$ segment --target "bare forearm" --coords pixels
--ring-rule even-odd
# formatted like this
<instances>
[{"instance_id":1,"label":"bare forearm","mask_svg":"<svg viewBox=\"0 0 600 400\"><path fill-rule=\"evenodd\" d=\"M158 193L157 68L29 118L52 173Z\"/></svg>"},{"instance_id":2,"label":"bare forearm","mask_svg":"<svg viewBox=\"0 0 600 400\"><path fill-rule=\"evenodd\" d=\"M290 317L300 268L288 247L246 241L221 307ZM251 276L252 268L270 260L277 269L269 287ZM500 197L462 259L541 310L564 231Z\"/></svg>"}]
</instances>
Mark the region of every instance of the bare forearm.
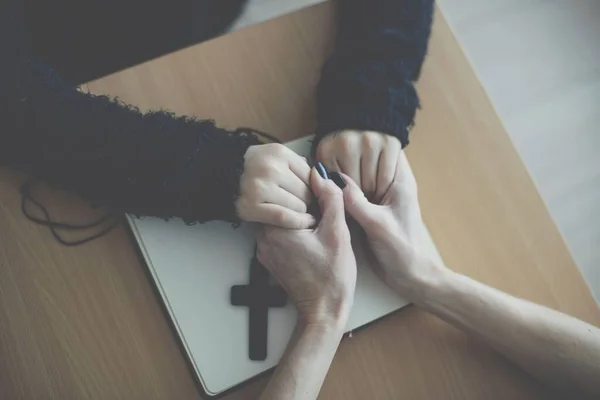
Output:
<instances>
[{"instance_id":1,"label":"bare forearm","mask_svg":"<svg viewBox=\"0 0 600 400\"><path fill-rule=\"evenodd\" d=\"M435 279L420 279L420 290L412 290L413 302L459 328L477 336L533 375L552 384L567 387L579 388L592 393L600 393L600 329L561 313L511 296L441 267Z\"/></svg>"},{"instance_id":2,"label":"bare forearm","mask_svg":"<svg viewBox=\"0 0 600 400\"><path fill-rule=\"evenodd\" d=\"M319 392L343 334L344 319L332 324L325 324L311 325L302 323L298 324L288 345L287 349L267 387L261 396L262 400L281 399L292 400L317 398Z\"/></svg>"}]
</instances>

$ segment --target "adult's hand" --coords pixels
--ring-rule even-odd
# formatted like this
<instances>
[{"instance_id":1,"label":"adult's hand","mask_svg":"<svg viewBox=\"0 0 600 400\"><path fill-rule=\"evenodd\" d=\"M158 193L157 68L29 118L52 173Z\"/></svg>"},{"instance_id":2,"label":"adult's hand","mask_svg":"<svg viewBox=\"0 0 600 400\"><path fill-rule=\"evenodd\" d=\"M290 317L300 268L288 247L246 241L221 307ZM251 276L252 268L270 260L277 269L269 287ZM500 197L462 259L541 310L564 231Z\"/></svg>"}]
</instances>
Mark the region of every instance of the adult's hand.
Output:
<instances>
[{"instance_id":1,"label":"adult's hand","mask_svg":"<svg viewBox=\"0 0 600 400\"><path fill-rule=\"evenodd\" d=\"M314 226L316 222L315 218L307 212L308 206L312 200L312 196L309 186L310 167L305 159L281 144L265 144L250 147L245 154L244 171L240 180L240 196L236 202L237 215L244 221L261 223L281 227L295 229L304 229Z\"/></svg>"},{"instance_id":2,"label":"adult's hand","mask_svg":"<svg viewBox=\"0 0 600 400\"><path fill-rule=\"evenodd\" d=\"M401 143L396 137L381 133L368 131L353 131L349 130L328 135L320 141L316 150L316 156L330 171L340 171L351 177L358 185L369 199L377 203L381 200L395 178L402 147Z\"/></svg>"},{"instance_id":3,"label":"adult's hand","mask_svg":"<svg viewBox=\"0 0 600 400\"><path fill-rule=\"evenodd\" d=\"M296 306L300 319L309 324L326 322L334 322L344 324L351 306L356 282L356 263L352 249L350 235L345 219L343 193L332 181L321 178L314 167L311 173L311 188L319 204L322 216L319 224L315 229L293 230L266 226L257 234L258 258L280 283Z\"/></svg>"},{"instance_id":4,"label":"adult's hand","mask_svg":"<svg viewBox=\"0 0 600 400\"><path fill-rule=\"evenodd\" d=\"M423 241L426 236L425 226L422 219L417 194L417 185L405 155L402 151L399 156L394 180L378 203L371 202L356 183L348 175L344 176L348 186L344 189L344 197L346 210L364 230L368 246L376 258L376 271L386 283L401 294L410 299L410 292L413 288L412 282L416 279L428 278L441 267L431 261L428 255L424 250Z\"/></svg>"},{"instance_id":5,"label":"adult's hand","mask_svg":"<svg viewBox=\"0 0 600 400\"><path fill-rule=\"evenodd\" d=\"M395 180L379 204L371 204L362 193L358 185L346 177L347 187L344 191L346 209L364 229L368 243L378 262L377 266L384 280L400 295L456 327L474 335L491 346L530 373L551 385L566 389L564 397L587 398L582 396L589 393L592 398L600 398L600 329L584 322L551 309L514 297L454 272L429 258L421 244L425 229L422 221L417 198L417 187L404 153L401 157Z\"/></svg>"},{"instance_id":6,"label":"adult's hand","mask_svg":"<svg viewBox=\"0 0 600 400\"><path fill-rule=\"evenodd\" d=\"M262 395L261 399L313 399L317 397L342 336L351 307L356 281L356 263L351 246L350 235L345 220L343 197L341 191L332 181L322 179L314 168L311 174L311 188L318 201L322 216L318 227L310 230L291 230L267 226L257 234L258 258L274 275L296 306L298 313L298 322L284 354L274 374Z\"/></svg>"}]
</instances>

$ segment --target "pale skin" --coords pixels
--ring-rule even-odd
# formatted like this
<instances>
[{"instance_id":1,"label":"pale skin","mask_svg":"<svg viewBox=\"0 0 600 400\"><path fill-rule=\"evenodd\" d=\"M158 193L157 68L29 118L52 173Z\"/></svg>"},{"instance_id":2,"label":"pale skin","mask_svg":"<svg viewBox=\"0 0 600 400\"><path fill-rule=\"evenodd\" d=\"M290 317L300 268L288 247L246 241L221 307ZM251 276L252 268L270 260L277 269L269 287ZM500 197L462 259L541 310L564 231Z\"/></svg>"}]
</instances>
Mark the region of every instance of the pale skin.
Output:
<instances>
[{"instance_id":1,"label":"pale skin","mask_svg":"<svg viewBox=\"0 0 600 400\"><path fill-rule=\"evenodd\" d=\"M342 175L347 184L346 189L336 191L343 196L343 202L330 202L329 214L334 207L339 207L338 214L346 212L354 218L366 233L366 244L376 259L376 273L399 295L411 301L418 307L477 337L497 350L524 370L547 384L567 390L575 398L579 394L600 395L600 329L564 314L503 293L455 272L429 258L419 245L424 226L419 209L416 183L405 156L400 152L396 177L378 203L371 202L356 183L347 175ZM355 280L350 279L349 267L341 265L340 249L347 249L347 225L323 218L314 234L315 241L299 241L294 231L278 230L269 234L270 227L258 239L261 250L261 259L286 289L295 282L293 300L301 310L298 326L285 354L263 395L264 399L312 399L317 396L342 334L343 327L352 301L351 296L335 296L336 302L331 301L331 288L337 288L337 293L353 293ZM318 315L308 329L303 315ZM308 255L304 262L289 256L289 252ZM313 254L335 254L334 260ZM337 307L316 306L337 303ZM355 268L351 257L345 261ZM348 304L342 306L340 299Z\"/></svg>"},{"instance_id":2,"label":"pale skin","mask_svg":"<svg viewBox=\"0 0 600 400\"><path fill-rule=\"evenodd\" d=\"M267 227L257 235L258 258L277 278L281 278L280 283L296 306L298 313L298 321L291 340L278 368L263 394L262 399L307 399L316 398L341 339L352 303L356 279L356 263L350 242L350 235L345 220L342 192L332 182L321 179L314 168L311 173L312 188L318 201L322 216L320 223L315 229L295 230Z\"/></svg>"},{"instance_id":3,"label":"pale skin","mask_svg":"<svg viewBox=\"0 0 600 400\"><path fill-rule=\"evenodd\" d=\"M240 180L240 196L236 203L237 213L242 220L293 229L306 229L315 225L317 220L307 211L313 198L310 188L310 167L306 160L281 144L267 144L249 147L244 158L244 171ZM338 133L329 135L322 139L317 148L318 159L330 170L344 172L361 183L366 192L381 197L393 180L397 165L399 152L401 145L397 138L382 133L363 131L343 131Z\"/></svg>"},{"instance_id":4,"label":"pale skin","mask_svg":"<svg viewBox=\"0 0 600 400\"><path fill-rule=\"evenodd\" d=\"M397 170L402 147L401 143L396 137L372 131L361 131L347 130L331 134L322 139L316 150L316 159L322 162L328 170L341 172L351 177L361 188L368 198L376 203L380 201L394 180Z\"/></svg>"}]
</instances>

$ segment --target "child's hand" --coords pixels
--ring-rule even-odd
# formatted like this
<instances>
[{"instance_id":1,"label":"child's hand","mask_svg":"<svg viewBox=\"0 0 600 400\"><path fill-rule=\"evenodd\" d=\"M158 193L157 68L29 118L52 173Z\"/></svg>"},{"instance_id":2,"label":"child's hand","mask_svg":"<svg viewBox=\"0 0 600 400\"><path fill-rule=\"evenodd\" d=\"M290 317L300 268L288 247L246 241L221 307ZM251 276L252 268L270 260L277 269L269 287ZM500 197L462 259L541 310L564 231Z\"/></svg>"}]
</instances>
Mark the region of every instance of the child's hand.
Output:
<instances>
[{"instance_id":1,"label":"child's hand","mask_svg":"<svg viewBox=\"0 0 600 400\"><path fill-rule=\"evenodd\" d=\"M309 187L310 167L305 159L281 144L267 144L249 147L245 155L244 171L240 180L240 196L236 202L237 213L242 220L250 222L256 222L285 228L298 229L304 229L314 226L316 222L315 218L307 212L308 206L312 200L312 193Z\"/></svg>"},{"instance_id":2,"label":"child's hand","mask_svg":"<svg viewBox=\"0 0 600 400\"><path fill-rule=\"evenodd\" d=\"M316 159L322 162L329 171L340 171L351 177L359 186L368 198L376 203L380 201L393 181L396 173L398 162L402 147L400 142L397 138L383 133L364 131L344 131L337 133L331 134L322 139L317 148Z\"/></svg>"}]
</instances>

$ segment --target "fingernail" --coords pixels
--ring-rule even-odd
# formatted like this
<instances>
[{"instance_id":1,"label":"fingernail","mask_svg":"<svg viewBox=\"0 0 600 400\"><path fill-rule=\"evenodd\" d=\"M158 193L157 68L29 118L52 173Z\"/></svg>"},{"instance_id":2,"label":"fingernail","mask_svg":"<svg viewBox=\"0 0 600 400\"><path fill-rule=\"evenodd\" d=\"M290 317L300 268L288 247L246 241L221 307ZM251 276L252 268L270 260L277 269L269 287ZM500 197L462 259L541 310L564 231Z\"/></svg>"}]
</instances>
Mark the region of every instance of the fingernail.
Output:
<instances>
[{"instance_id":1,"label":"fingernail","mask_svg":"<svg viewBox=\"0 0 600 400\"><path fill-rule=\"evenodd\" d=\"M341 189L344 189L347 185L343 177L337 172L330 172L329 175L330 179Z\"/></svg>"},{"instance_id":2,"label":"fingernail","mask_svg":"<svg viewBox=\"0 0 600 400\"><path fill-rule=\"evenodd\" d=\"M315 165L316 168L320 176L324 179L329 179L327 172L324 166L321 162L317 162Z\"/></svg>"}]
</instances>

